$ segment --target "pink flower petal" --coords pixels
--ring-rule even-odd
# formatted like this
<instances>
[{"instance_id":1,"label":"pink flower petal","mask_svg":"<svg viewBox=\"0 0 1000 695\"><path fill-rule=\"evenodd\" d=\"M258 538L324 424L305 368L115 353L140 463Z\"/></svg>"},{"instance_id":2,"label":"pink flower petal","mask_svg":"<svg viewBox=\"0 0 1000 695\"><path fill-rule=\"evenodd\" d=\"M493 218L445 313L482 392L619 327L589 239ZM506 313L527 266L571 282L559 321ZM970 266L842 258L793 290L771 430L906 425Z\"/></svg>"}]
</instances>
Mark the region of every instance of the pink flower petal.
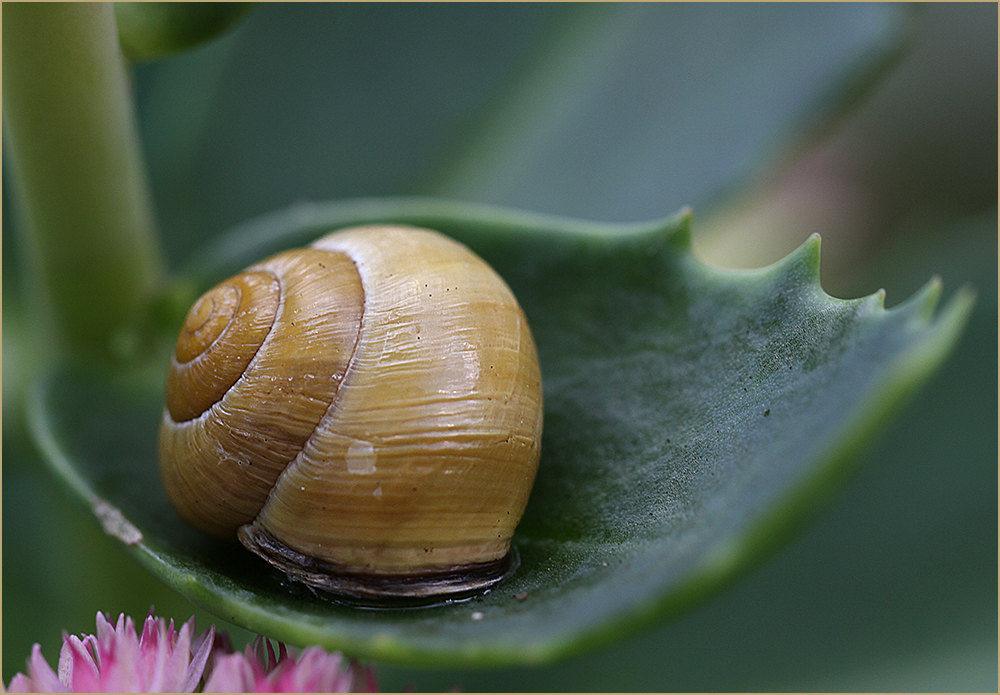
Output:
<instances>
[{"instance_id":1,"label":"pink flower petal","mask_svg":"<svg viewBox=\"0 0 1000 695\"><path fill-rule=\"evenodd\" d=\"M96 638L98 642L104 641L107 637L107 635L114 632L114 628L109 623L106 617L99 611L96 616Z\"/></svg>"},{"instance_id":2,"label":"pink flower petal","mask_svg":"<svg viewBox=\"0 0 1000 695\"><path fill-rule=\"evenodd\" d=\"M197 646L186 673L184 682L181 688L181 692L194 692L198 685L204 672L215 642L215 627L213 624L204 634L196 639ZM193 630L194 622L193 617L189 622Z\"/></svg>"},{"instance_id":3,"label":"pink flower petal","mask_svg":"<svg viewBox=\"0 0 1000 695\"><path fill-rule=\"evenodd\" d=\"M378 692L377 679L374 670L370 668L363 667L355 660L351 660L349 667L352 678L349 690L352 692L369 693L374 693Z\"/></svg>"},{"instance_id":4,"label":"pink flower petal","mask_svg":"<svg viewBox=\"0 0 1000 695\"><path fill-rule=\"evenodd\" d=\"M203 692L257 692L255 686L258 680L257 675L254 671L254 666L242 652L220 656L214 660L211 674L205 684Z\"/></svg>"},{"instance_id":5,"label":"pink flower petal","mask_svg":"<svg viewBox=\"0 0 1000 695\"><path fill-rule=\"evenodd\" d=\"M17 673L12 679L5 691L11 693L29 693L38 692L33 681L22 673Z\"/></svg>"},{"instance_id":6,"label":"pink flower petal","mask_svg":"<svg viewBox=\"0 0 1000 695\"><path fill-rule=\"evenodd\" d=\"M294 669L290 669L280 689L284 692L302 691L315 692L344 692L350 685L350 677L343 668L343 660L339 654L331 654L318 647L312 647L305 650L300 656Z\"/></svg>"},{"instance_id":7,"label":"pink flower petal","mask_svg":"<svg viewBox=\"0 0 1000 695\"><path fill-rule=\"evenodd\" d=\"M64 636L64 641L58 664L59 680L72 691L79 692L92 692L98 689L100 681L99 668L92 650L93 642L85 641L74 635Z\"/></svg>"},{"instance_id":8,"label":"pink flower petal","mask_svg":"<svg viewBox=\"0 0 1000 695\"><path fill-rule=\"evenodd\" d=\"M174 650L172 644L174 640L173 622L168 626L161 620L155 622L149 633L149 640L145 639L146 633L144 628L144 639L140 641L139 648L144 669L144 692L176 692L185 677L187 664L190 656L189 647L190 636L186 635L182 649ZM172 667L176 673L170 672Z\"/></svg>"},{"instance_id":9,"label":"pink flower petal","mask_svg":"<svg viewBox=\"0 0 1000 695\"><path fill-rule=\"evenodd\" d=\"M27 676L20 673L16 674L7 689L10 692L68 692L66 686L60 681L55 672L42 656L40 644L33 644L31 655L27 661Z\"/></svg>"},{"instance_id":10,"label":"pink flower petal","mask_svg":"<svg viewBox=\"0 0 1000 695\"><path fill-rule=\"evenodd\" d=\"M113 632L108 634L105 640L98 640L98 658L100 669L100 680L99 691L104 692L139 692L144 690L142 657L134 625L130 619L124 622L120 619Z\"/></svg>"}]
</instances>

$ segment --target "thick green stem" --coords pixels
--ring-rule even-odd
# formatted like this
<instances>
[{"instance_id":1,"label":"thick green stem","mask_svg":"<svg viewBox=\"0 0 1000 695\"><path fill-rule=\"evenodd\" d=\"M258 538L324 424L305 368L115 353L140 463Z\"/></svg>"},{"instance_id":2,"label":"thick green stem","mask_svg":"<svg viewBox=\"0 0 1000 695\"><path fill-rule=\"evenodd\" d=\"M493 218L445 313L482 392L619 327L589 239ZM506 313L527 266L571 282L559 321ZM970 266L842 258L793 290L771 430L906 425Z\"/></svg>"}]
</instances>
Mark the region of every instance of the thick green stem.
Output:
<instances>
[{"instance_id":1,"label":"thick green stem","mask_svg":"<svg viewBox=\"0 0 1000 695\"><path fill-rule=\"evenodd\" d=\"M164 273L126 72L118 40L112 7L105 3L4 3L3 106L5 134L20 205L24 247L34 283L28 290L39 293L40 324L49 324L61 345L70 351L113 358L134 341L134 329Z\"/></svg>"}]
</instances>

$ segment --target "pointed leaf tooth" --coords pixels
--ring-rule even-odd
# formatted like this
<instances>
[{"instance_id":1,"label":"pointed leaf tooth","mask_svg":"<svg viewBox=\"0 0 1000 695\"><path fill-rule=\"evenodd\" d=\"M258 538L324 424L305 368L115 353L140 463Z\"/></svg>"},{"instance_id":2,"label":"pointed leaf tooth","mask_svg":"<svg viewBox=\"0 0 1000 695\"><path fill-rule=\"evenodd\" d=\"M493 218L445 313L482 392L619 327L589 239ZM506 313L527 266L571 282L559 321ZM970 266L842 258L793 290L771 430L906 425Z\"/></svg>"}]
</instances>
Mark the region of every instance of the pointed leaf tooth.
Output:
<instances>
[{"instance_id":1,"label":"pointed leaf tooth","mask_svg":"<svg viewBox=\"0 0 1000 695\"><path fill-rule=\"evenodd\" d=\"M819 233L813 233L793 254L798 262L802 263L804 267L808 272L811 282L817 286L821 285L821 239Z\"/></svg>"},{"instance_id":2,"label":"pointed leaf tooth","mask_svg":"<svg viewBox=\"0 0 1000 695\"><path fill-rule=\"evenodd\" d=\"M691 252L691 234L694 212L691 207L686 206L678 212L659 221L655 225L673 247L685 251Z\"/></svg>"},{"instance_id":3,"label":"pointed leaf tooth","mask_svg":"<svg viewBox=\"0 0 1000 695\"><path fill-rule=\"evenodd\" d=\"M956 341L961 334L962 329L968 321L976 302L977 292L970 286L962 286L940 311L934 325L939 330L947 332L953 335Z\"/></svg>"},{"instance_id":4,"label":"pointed leaf tooth","mask_svg":"<svg viewBox=\"0 0 1000 695\"><path fill-rule=\"evenodd\" d=\"M838 301L857 304L862 315L864 314L873 315L878 315L884 311L886 292L882 287L873 293L857 299L839 299L833 298Z\"/></svg>"},{"instance_id":5,"label":"pointed leaf tooth","mask_svg":"<svg viewBox=\"0 0 1000 695\"><path fill-rule=\"evenodd\" d=\"M737 272L760 273L785 283L791 282L805 287L809 287L825 296L829 296L822 291L820 280L820 258L821 242L819 233L814 233L797 248L783 258L768 266L757 270L741 271Z\"/></svg>"},{"instance_id":6,"label":"pointed leaf tooth","mask_svg":"<svg viewBox=\"0 0 1000 695\"><path fill-rule=\"evenodd\" d=\"M903 313L910 313L923 324L930 323L940 300L943 287L943 282L939 276L933 276L927 283L898 307Z\"/></svg>"}]
</instances>

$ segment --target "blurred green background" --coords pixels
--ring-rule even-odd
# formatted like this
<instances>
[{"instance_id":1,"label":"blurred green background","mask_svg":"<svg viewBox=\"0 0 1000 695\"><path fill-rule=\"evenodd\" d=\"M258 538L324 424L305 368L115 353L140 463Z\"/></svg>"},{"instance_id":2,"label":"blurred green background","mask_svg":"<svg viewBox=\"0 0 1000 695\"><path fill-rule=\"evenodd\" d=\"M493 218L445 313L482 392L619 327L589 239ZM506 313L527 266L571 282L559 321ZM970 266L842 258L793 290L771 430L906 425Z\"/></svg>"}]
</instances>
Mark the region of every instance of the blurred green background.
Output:
<instances>
[{"instance_id":1,"label":"blurred green background","mask_svg":"<svg viewBox=\"0 0 1000 695\"><path fill-rule=\"evenodd\" d=\"M885 287L890 307L939 274L948 293L968 282L980 293L971 322L953 356L869 452L842 495L775 556L711 601L671 621L604 649L552 666L479 671L423 670L376 664L383 688L494 690L996 690L997 684L996 404L997 286L997 5L951 3L906 6L763 5L759 6L393 5L261 5L224 37L180 56L136 66L135 95L164 242L170 263L179 264L210 236L250 217L303 200L418 194L450 196L595 219L626 221L660 217L687 203L695 206L694 247L704 261L751 268L777 260L818 230L823 236L823 284L832 295L852 298ZM94 612L156 613L182 621L197 610L141 570L56 483L41 465L25 433L19 402L45 348L32 341L32 306L19 265L5 183L3 254L3 681L9 683L37 640L54 663L62 632L92 632ZM880 80L846 101L825 96L875 60Z\"/></svg>"}]
</instances>

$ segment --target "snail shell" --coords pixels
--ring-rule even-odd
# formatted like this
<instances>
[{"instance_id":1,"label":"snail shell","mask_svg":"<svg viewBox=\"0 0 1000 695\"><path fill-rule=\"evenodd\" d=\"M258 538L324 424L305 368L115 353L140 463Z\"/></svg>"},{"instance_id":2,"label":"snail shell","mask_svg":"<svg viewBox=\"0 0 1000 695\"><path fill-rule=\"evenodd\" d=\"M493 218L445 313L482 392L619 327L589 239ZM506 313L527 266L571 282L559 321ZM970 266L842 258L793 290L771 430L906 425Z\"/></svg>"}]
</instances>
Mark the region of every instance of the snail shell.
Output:
<instances>
[{"instance_id":1,"label":"snail shell","mask_svg":"<svg viewBox=\"0 0 1000 695\"><path fill-rule=\"evenodd\" d=\"M211 289L193 305L179 336L168 375L159 446L162 478L171 501L184 519L211 535L239 540L295 579L350 597L423 596L478 589L498 581L511 569L510 540L525 508L538 466L542 420L541 378L536 349L524 315L506 284L487 264L462 245L433 231L401 226L365 226L334 232L307 247L277 254Z\"/></svg>"}]
</instances>

